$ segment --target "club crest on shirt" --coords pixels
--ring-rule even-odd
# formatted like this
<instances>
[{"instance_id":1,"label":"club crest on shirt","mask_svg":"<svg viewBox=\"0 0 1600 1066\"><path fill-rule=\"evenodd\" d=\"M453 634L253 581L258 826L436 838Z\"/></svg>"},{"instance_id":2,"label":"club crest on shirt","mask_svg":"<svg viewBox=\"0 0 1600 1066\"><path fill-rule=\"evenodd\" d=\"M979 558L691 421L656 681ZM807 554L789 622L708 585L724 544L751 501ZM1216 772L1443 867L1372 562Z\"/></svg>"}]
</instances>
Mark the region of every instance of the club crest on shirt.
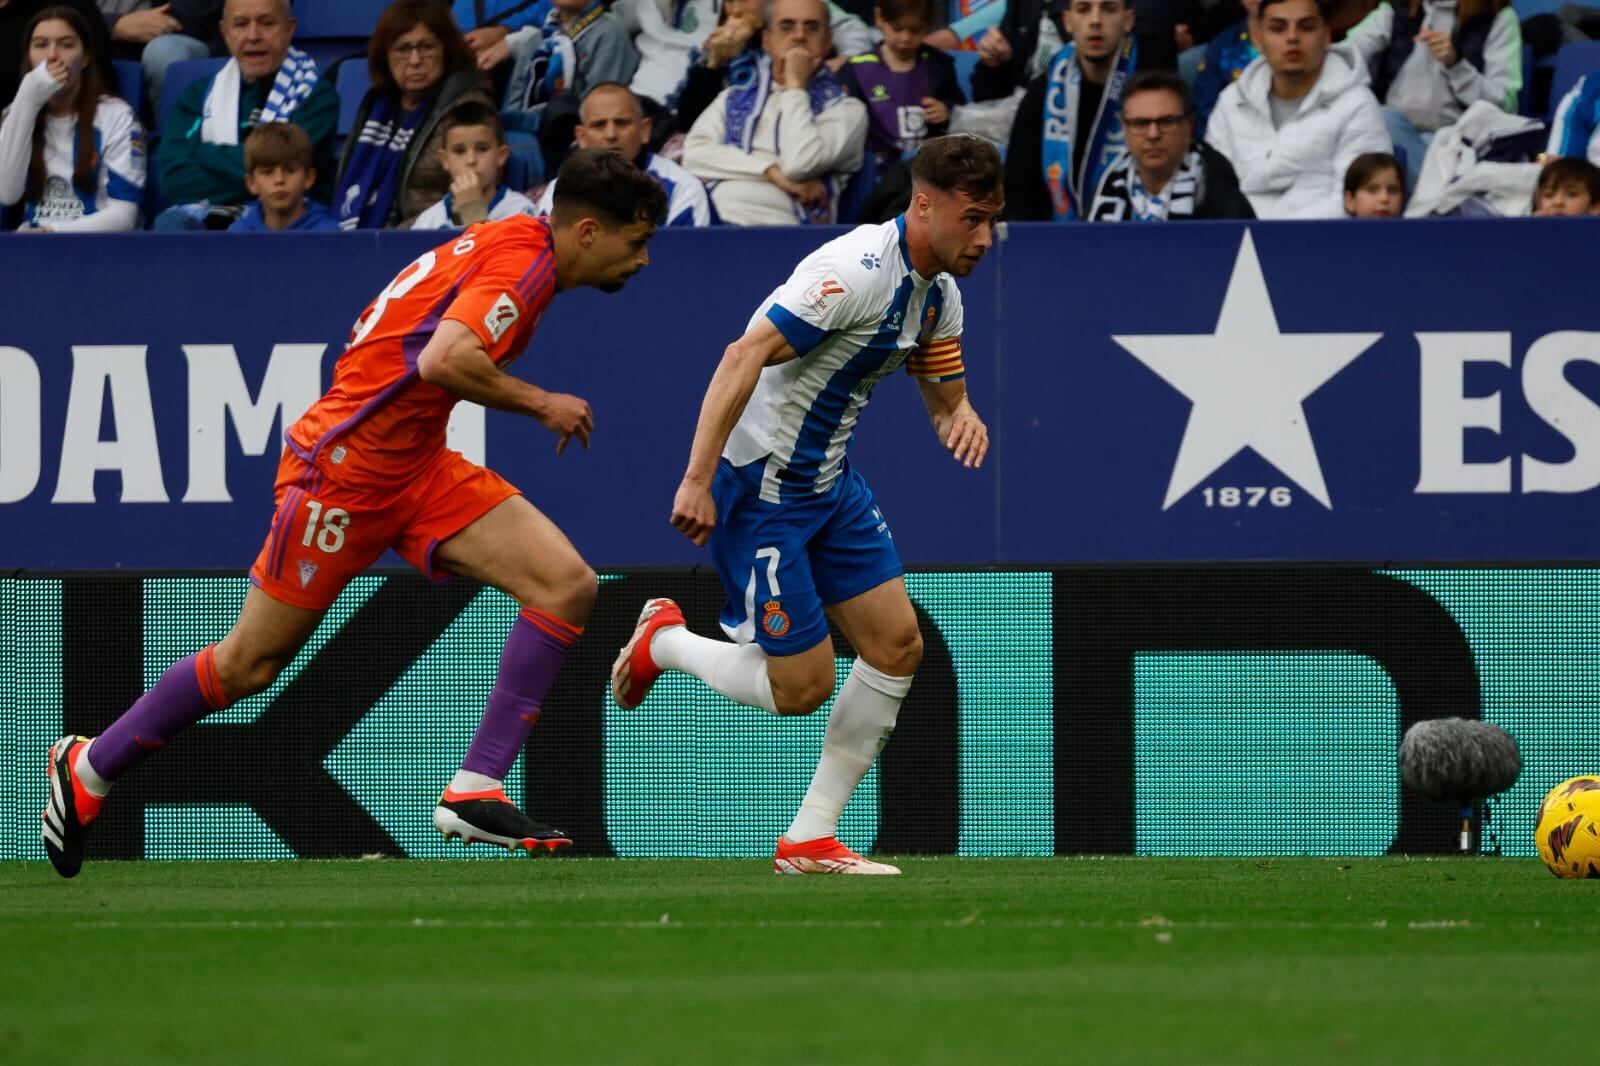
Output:
<instances>
[{"instance_id":1,"label":"club crest on shirt","mask_svg":"<svg viewBox=\"0 0 1600 1066\"><path fill-rule=\"evenodd\" d=\"M804 295L807 302L819 313L824 312L848 296L851 290L843 281L833 277L829 277L813 285Z\"/></svg>"},{"instance_id":2,"label":"club crest on shirt","mask_svg":"<svg viewBox=\"0 0 1600 1066\"><path fill-rule=\"evenodd\" d=\"M316 574L319 568L317 563L303 560L298 562L298 567L300 582L303 588L307 587Z\"/></svg>"},{"instance_id":3,"label":"club crest on shirt","mask_svg":"<svg viewBox=\"0 0 1600 1066\"><path fill-rule=\"evenodd\" d=\"M767 634L774 637L780 637L786 634L790 628L791 623L789 617L781 608L780 601L774 600L765 603L762 627Z\"/></svg>"},{"instance_id":4,"label":"club crest on shirt","mask_svg":"<svg viewBox=\"0 0 1600 1066\"><path fill-rule=\"evenodd\" d=\"M484 317L484 323L490 334L492 341L498 342L507 331L520 317L520 313L509 295L503 292Z\"/></svg>"},{"instance_id":5,"label":"club crest on shirt","mask_svg":"<svg viewBox=\"0 0 1600 1066\"><path fill-rule=\"evenodd\" d=\"M938 308L930 306L925 310L923 323L918 335L918 346L925 346L931 342L933 333L936 327L938 318Z\"/></svg>"}]
</instances>

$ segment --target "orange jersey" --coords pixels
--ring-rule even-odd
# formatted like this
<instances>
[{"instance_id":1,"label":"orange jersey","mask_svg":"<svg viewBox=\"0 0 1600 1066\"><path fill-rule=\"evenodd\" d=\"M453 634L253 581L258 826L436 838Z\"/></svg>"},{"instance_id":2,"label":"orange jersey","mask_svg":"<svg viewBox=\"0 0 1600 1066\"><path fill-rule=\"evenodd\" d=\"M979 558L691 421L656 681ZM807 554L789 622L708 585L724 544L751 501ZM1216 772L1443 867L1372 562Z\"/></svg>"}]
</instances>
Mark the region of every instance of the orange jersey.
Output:
<instances>
[{"instance_id":1,"label":"orange jersey","mask_svg":"<svg viewBox=\"0 0 1600 1066\"><path fill-rule=\"evenodd\" d=\"M332 387L287 432L291 450L338 483L375 492L405 484L428 466L445 448L448 419L458 397L419 378L416 361L443 319L458 321L476 334L490 358L502 368L523 352L555 290L555 260L548 220L518 216L501 221L476 225L449 242L431 250L403 269L365 310L353 327L349 345L337 362Z\"/></svg>"}]
</instances>

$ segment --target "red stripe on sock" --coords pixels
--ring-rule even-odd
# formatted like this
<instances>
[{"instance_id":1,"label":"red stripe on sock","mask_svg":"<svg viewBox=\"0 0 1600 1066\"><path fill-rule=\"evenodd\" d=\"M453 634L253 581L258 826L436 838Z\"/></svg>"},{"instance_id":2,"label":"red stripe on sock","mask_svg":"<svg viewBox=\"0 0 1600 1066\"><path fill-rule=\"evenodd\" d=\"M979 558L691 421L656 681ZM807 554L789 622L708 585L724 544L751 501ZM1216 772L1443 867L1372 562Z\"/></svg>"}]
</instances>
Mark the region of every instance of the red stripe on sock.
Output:
<instances>
[{"instance_id":1,"label":"red stripe on sock","mask_svg":"<svg viewBox=\"0 0 1600 1066\"><path fill-rule=\"evenodd\" d=\"M213 710L222 710L229 705L214 663L214 644L202 650L196 657L196 671L203 697Z\"/></svg>"},{"instance_id":2,"label":"red stripe on sock","mask_svg":"<svg viewBox=\"0 0 1600 1066\"><path fill-rule=\"evenodd\" d=\"M576 643L584 631L582 626L576 626L551 614L530 606L526 606L521 609L520 616L541 629L562 643L569 646Z\"/></svg>"}]
</instances>

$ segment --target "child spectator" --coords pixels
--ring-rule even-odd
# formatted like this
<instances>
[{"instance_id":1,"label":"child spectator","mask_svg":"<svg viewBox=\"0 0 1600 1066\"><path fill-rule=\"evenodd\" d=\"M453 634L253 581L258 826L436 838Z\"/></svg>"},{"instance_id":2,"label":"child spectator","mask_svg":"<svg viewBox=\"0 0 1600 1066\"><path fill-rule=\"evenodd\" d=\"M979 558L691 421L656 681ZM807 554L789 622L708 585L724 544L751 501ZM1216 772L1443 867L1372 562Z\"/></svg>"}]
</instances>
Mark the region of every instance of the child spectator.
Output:
<instances>
[{"instance_id":1,"label":"child spectator","mask_svg":"<svg viewBox=\"0 0 1600 1066\"><path fill-rule=\"evenodd\" d=\"M866 148L880 168L908 153L914 153L924 139L945 134L952 107L966 102L949 55L922 43L932 24L931 0L878 0L875 10L875 25L883 35L883 42L871 51L852 57L839 74L846 91L864 102L869 116Z\"/></svg>"},{"instance_id":2,"label":"child spectator","mask_svg":"<svg viewBox=\"0 0 1600 1066\"><path fill-rule=\"evenodd\" d=\"M504 182L504 171L510 153L500 121L492 109L481 103L461 107L450 113L442 124L444 140L439 152L440 163L451 177L451 190L442 200L423 211L411 228L426 230L464 227L483 221L496 221L520 214L532 217L538 215L535 206L525 195L508 188Z\"/></svg>"},{"instance_id":3,"label":"child spectator","mask_svg":"<svg viewBox=\"0 0 1600 1066\"><path fill-rule=\"evenodd\" d=\"M1352 162L1345 176L1344 189L1344 202L1346 215L1357 219L1399 217L1404 205L1404 177L1400 163L1392 154L1374 152L1360 155Z\"/></svg>"},{"instance_id":4,"label":"child spectator","mask_svg":"<svg viewBox=\"0 0 1600 1066\"><path fill-rule=\"evenodd\" d=\"M312 145L305 131L292 123L273 123L255 127L247 137L244 145L245 181L248 190L257 199L247 206L244 214L229 227L234 232L340 230L338 222L325 207L309 199L308 194L316 181Z\"/></svg>"},{"instance_id":5,"label":"child spectator","mask_svg":"<svg viewBox=\"0 0 1600 1066\"><path fill-rule=\"evenodd\" d=\"M108 231L136 229L145 176L141 126L129 105L105 92L91 47L90 28L73 9L58 5L45 8L26 26L24 72L15 99L0 120L0 205L24 204L24 229L36 231Z\"/></svg>"},{"instance_id":6,"label":"child spectator","mask_svg":"<svg viewBox=\"0 0 1600 1066\"><path fill-rule=\"evenodd\" d=\"M1585 159L1566 157L1552 160L1545 165L1539 176L1534 199L1534 216L1569 217L1600 215L1600 169Z\"/></svg>"}]
</instances>

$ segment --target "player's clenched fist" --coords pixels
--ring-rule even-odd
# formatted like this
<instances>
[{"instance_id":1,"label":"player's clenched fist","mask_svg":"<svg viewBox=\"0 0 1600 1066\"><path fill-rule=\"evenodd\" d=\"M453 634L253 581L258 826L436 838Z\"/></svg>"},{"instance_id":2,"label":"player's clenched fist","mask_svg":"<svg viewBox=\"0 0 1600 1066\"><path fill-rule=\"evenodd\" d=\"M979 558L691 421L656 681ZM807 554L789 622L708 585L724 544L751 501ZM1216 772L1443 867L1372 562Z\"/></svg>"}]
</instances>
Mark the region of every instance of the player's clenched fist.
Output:
<instances>
[{"instance_id":1,"label":"player's clenched fist","mask_svg":"<svg viewBox=\"0 0 1600 1066\"><path fill-rule=\"evenodd\" d=\"M559 435L557 454L562 454L571 438L576 437L586 451L589 446L589 437L593 430L593 416L589 404L580 397L567 394L547 393L543 406L536 416L541 425Z\"/></svg>"},{"instance_id":2,"label":"player's clenched fist","mask_svg":"<svg viewBox=\"0 0 1600 1066\"><path fill-rule=\"evenodd\" d=\"M716 509L709 490L704 484L686 479L680 485L675 495L671 523L697 546L704 546L716 522Z\"/></svg>"}]
</instances>

